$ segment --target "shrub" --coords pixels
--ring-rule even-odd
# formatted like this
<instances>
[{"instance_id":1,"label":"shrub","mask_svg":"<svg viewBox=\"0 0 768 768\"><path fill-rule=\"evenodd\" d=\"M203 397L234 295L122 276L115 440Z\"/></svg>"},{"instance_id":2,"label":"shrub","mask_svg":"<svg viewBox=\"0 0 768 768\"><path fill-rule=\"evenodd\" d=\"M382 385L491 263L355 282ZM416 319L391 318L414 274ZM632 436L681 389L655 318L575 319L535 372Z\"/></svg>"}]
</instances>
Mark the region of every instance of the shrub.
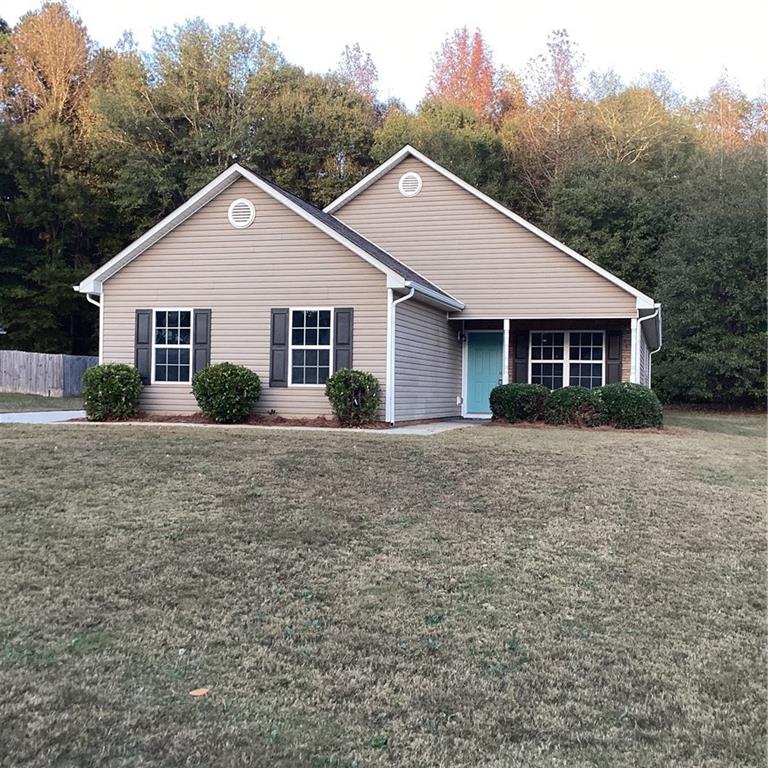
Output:
<instances>
[{"instance_id":1,"label":"shrub","mask_svg":"<svg viewBox=\"0 0 768 768\"><path fill-rule=\"evenodd\" d=\"M377 380L371 373L350 369L339 369L326 382L325 393L331 403L332 409L341 424L348 426L353 426L374 422L379 406L379 385Z\"/></svg>"},{"instance_id":2,"label":"shrub","mask_svg":"<svg viewBox=\"0 0 768 768\"><path fill-rule=\"evenodd\" d=\"M142 387L140 375L137 369L127 364L103 364L89 368L84 372L82 380L82 391L87 418L93 421L129 419L138 413L139 398Z\"/></svg>"},{"instance_id":3,"label":"shrub","mask_svg":"<svg viewBox=\"0 0 768 768\"><path fill-rule=\"evenodd\" d=\"M494 419L512 422L527 421L535 421L542 418L544 411L544 407L549 391L546 387L536 384L524 384L519 383L496 386L490 394L490 407Z\"/></svg>"},{"instance_id":4,"label":"shrub","mask_svg":"<svg viewBox=\"0 0 768 768\"><path fill-rule=\"evenodd\" d=\"M663 422L663 413L661 404L655 393L647 387L638 384L624 383L605 385L595 391L602 400L605 417L608 423L618 428L628 429L648 427L661 427Z\"/></svg>"},{"instance_id":5,"label":"shrub","mask_svg":"<svg viewBox=\"0 0 768 768\"><path fill-rule=\"evenodd\" d=\"M257 374L245 366L225 362L208 366L195 374L192 383L193 393L202 412L214 421L222 423L237 423L245 420L260 397L261 383Z\"/></svg>"},{"instance_id":6,"label":"shrub","mask_svg":"<svg viewBox=\"0 0 768 768\"><path fill-rule=\"evenodd\" d=\"M605 420L602 399L597 390L592 390L579 386L570 386L552 391L548 394L544 409L544 420L550 424L563 424L589 427L601 425Z\"/></svg>"}]
</instances>

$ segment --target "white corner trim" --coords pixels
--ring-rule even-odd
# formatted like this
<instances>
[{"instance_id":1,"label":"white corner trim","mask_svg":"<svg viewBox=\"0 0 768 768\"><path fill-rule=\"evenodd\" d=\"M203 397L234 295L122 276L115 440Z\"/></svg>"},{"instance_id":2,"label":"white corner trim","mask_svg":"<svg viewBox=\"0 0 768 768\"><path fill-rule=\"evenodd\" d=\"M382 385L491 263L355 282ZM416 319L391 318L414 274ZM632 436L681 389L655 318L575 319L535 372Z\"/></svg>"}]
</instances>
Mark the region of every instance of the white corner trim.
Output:
<instances>
[{"instance_id":1,"label":"white corner trim","mask_svg":"<svg viewBox=\"0 0 768 768\"><path fill-rule=\"evenodd\" d=\"M415 149L411 145L407 145L327 206L323 211L333 213L359 194L408 156L412 156L507 217L556 248L635 297L639 308L649 308L654 306L654 301L648 296L554 238L452 173Z\"/></svg>"},{"instance_id":2,"label":"white corner trim","mask_svg":"<svg viewBox=\"0 0 768 768\"><path fill-rule=\"evenodd\" d=\"M394 291L390 288L387 293L388 297L386 375L385 420L393 424L395 423L395 375L396 353L396 306L412 298L415 292L415 288L411 287L409 293L394 300Z\"/></svg>"}]
</instances>

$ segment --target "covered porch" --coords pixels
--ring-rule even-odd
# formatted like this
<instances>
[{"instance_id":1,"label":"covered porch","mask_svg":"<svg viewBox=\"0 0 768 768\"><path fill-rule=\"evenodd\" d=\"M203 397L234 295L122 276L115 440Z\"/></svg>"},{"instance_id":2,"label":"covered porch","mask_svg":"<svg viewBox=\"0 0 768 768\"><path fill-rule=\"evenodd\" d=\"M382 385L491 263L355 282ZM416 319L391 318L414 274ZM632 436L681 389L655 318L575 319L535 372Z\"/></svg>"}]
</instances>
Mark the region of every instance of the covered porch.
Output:
<instances>
[{"instance_id":1,"label":"covered porch","mask_svg":"<svg viewBox=\"0 0 768 768\"><path fill-rule=\"evenodd\" d=\"M592 388L611 383L624 382L649 383L640 380L640 359L641 345L638 339L638 320L634 318L557 319L511 318L483 319L454 319L450 320L462 345L462 378L461 415L467 418L490 417L489 394L496 385L510 383L537 383L552 389L576 385Z\"/></svg>"}]
</instances>

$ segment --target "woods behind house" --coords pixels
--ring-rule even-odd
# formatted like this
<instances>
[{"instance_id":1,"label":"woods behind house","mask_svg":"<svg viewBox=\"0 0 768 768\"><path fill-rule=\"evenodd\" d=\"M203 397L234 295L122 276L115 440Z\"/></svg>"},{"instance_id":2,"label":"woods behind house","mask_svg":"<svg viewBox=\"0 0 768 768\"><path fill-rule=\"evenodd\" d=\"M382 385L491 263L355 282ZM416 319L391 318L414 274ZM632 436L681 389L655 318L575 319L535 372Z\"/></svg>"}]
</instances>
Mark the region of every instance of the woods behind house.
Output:
<instances>
[{"instance_id":1,"label":"woods behind house","mask_svg":"<svg viewBox=\"0 0 768 768\"><path fill-rule=\"evenodd\" d=\"M156 33L150 50L140 50L128 34L113 49L96 46L76 14L65 5L47 2L12 28L0 20L0 322L0 347L86 355L97 350L98 312L70 287L184 201L235 159L322 207L406 143L413 144L441 164L663 304L665 347L654 359L654 386L665 400L745 404L760 401L765 392L766 102L749 98L724 74L704 99L691 100L676 92L664 72L651 72L637 82L624 83L615 72L588 72L579 49L565 31L553 31L542 53L517 73L498 67L480 32L457 29L434 56L433 74L420 104L411 112L396 100L378 101L376 63L356 43L345 47L335 71L317 75L289 62L261 31L232 25L212 28L199 18Z\"/></svg>"}]
</instances>

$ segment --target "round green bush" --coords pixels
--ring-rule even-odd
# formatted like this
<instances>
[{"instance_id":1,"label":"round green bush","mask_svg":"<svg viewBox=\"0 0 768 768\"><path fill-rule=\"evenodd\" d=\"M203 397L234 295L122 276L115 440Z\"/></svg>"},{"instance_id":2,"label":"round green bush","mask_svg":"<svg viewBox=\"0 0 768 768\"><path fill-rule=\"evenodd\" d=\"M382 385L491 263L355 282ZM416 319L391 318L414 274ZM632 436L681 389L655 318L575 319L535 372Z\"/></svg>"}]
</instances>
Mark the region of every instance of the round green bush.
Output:
<instances>
[{"instance_id":1,"label":"round green bush","mask_svg":"<svg viewBox=\"0 0 768 768\"><path fill-rule=\"evenodd\" d=\"M331 403L332 409L340 423L346 426L357 426L375 421L379 406L379 382L371 373L357 370L344 368L335 372L326 382L325 393Z\"/></svg>"},{"instance_id":2,"label":"round green bush","mask_svg":"<svg viewBox=\"0 0 768 768\"><path fill-rule=\"evenodd\" d=\"M663 412L661 404L655 393L650 389L639 384L623 383L605 385L595 391L603 402L603 410L607 423L618 428L628 429L663 426Z\"/></svg>"},{"instance_id":3,"label":"round green bush","mask_svg":"<svg viewBox=\"0 0 768 768\"><path fill-rule=\"evenodd\" d=\"M113 363L99 365L89 368L84 372L82 380L82 391L87 418L92 421L123 420L133 417L138 413L139 399L142 387L140 375L137 369L130 365Z\"/></svg>"},{"instance_id":4,"label":"round green bush","mask_svg":"<svg viewBox=\"0 0 768 768\"><path fill-rule=\"evenodd\" d=\"M513 383L495 387L490 393L490 404L493 420L505 420L509 422L532 421L540 420L543 416L545 403L550 391L546 387L536 384Z\"/></svg>"},{"instance_id":5,"label":"round green bush","mask_svg":"<svg viewBox=\"0 0 768 768\"><path fill-rule=\"evenodd\" d=\"M605 422L602 399L598 391L579 386L570 386L551 391L548 395L544 409L544 419L546 423L590 427L597 426Z\"/></svg>"},{"instance_id":6,"label":"round green bush","mask_svg":"<svg viewBox=\"0 0 768 768\"><path fill-rule=\"evenodd\" d=\"M258 375L247 367L225 362L208 366L195 374L192 383L192 389L198 405L205 415L220 423L239 423L246 419L259 399L261 391L261 383Z\"/></svg>"}]
</instances>

